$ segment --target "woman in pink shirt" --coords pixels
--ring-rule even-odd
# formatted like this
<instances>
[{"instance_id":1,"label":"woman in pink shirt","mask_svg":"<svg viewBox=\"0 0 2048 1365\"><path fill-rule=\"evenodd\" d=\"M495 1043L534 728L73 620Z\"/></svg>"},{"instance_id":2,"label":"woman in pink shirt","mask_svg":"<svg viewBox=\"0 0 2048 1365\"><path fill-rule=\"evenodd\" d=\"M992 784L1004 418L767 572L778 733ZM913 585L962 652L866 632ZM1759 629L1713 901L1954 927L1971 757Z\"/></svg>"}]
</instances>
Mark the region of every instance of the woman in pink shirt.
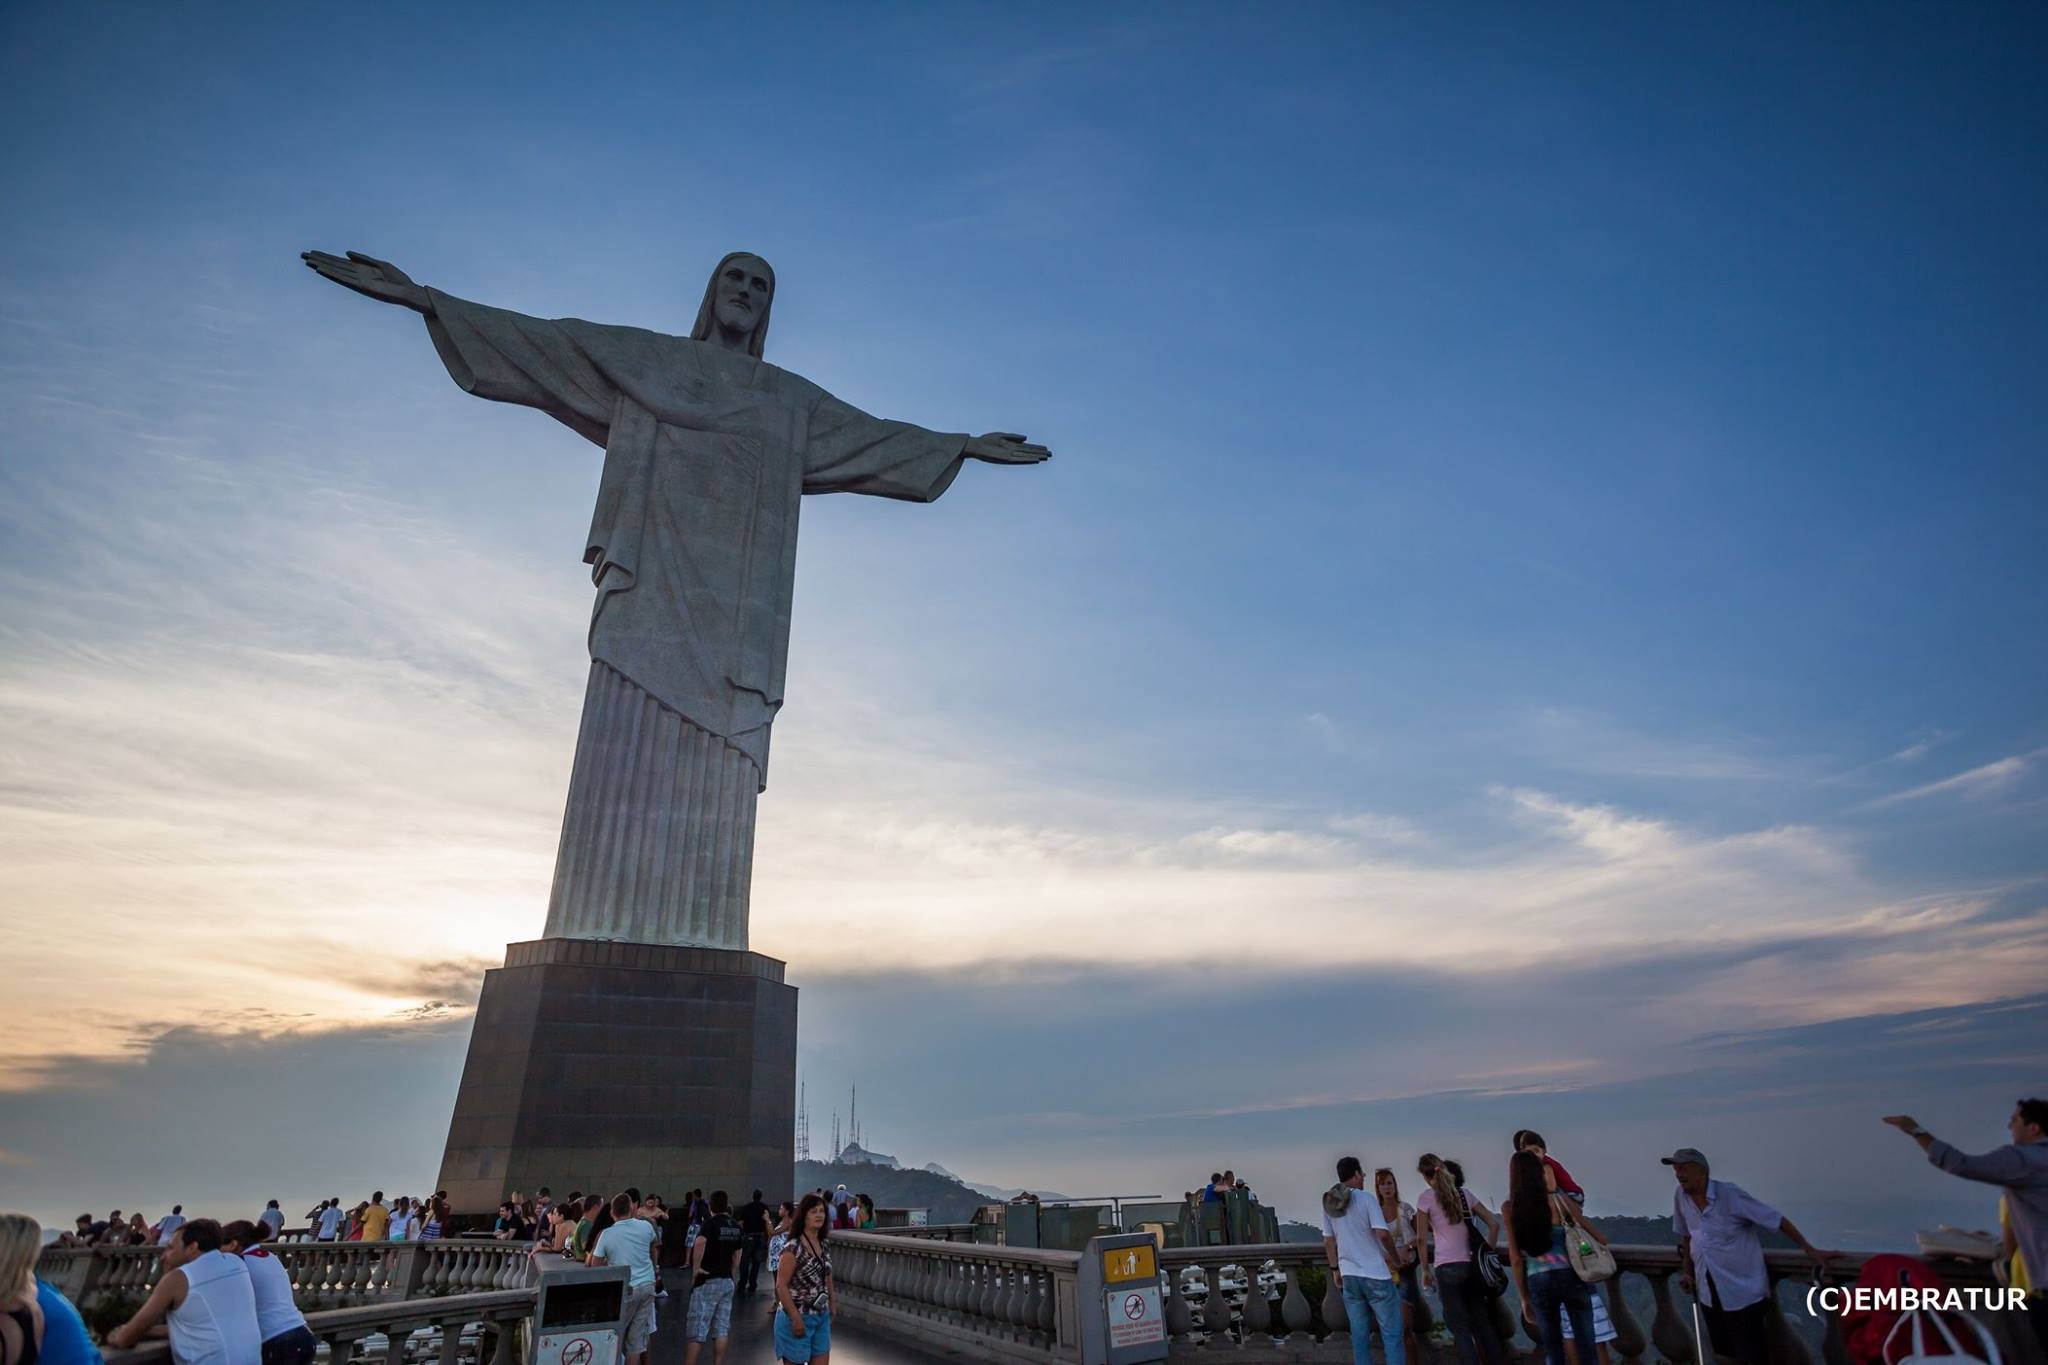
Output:
<instances>
[{"instance_id":1,"label":"woman in pink shirt","mask_svg":"<svg viewBox=\"0 0 2048 1365\"><path fill-rule=\"evenodd\" d=\"M1491 1300L1480 1281L1472 1257L1470 1217L1480 1217L1491 1231L1488 1241L1498 1234L1498 1219L1482 1202L1465 1192L1449 1166L1434 1154L1424 1154L1417 1167L1427 1186L1415 1205L1414 1227L1423 1287L1436 1286L1443 1311L1443 1323L1454 1339L1461 1365L1505 1365L1506 1355L1493 1320Z\"/></svg>"}]
</instances>

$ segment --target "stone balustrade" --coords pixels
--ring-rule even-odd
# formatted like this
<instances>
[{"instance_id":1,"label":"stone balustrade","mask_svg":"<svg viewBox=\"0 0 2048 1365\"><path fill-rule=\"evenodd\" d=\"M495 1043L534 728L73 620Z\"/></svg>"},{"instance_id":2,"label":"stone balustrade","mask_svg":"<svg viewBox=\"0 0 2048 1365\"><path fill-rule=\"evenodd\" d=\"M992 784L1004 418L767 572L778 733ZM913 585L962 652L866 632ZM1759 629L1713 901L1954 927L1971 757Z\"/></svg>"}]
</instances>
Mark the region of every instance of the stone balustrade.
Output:
<instances>
[{"instance_id":1,"label":"stone balustrade","mask_svg":"<svg viewBox=\"0 0 2048 1365\"><path fill-rule=\"evenodd\" d=\"M534 1282L534 1260L526 1243L460 1239L400 1242L317 1242L271 1243L268 1248L290 1275L297 1303L307 1312L424 1297L528 1289ZM153 1290L161 1261L161 1247L44 1248L36 1271L85 1312L107 1299L131 1299L138 1304Z\"/></svg>"},{"instance_id":2,"label":"stone balustrade","mask_svg":"<svg viewBox=\"0 0 2048 1365\"><path fill-rule=\"evenodd\" d=\"M431 1361L438 1365L518 1365L517 1327L532 1314L535 1294L532 1288L386 1302L308 1314L308 1327L328 1349L326 1365L346 1365L370 1357L385 1365L409 1365ZM106 1365L173 1365L168 1341L158 1339L131 1350L105 1352Z\"/></svg>"},{"instance_id":3,"label":"stone balustrade","mask_svg":"<svg viewBox=\"0 0 2048 1365\"><path fill-rule=\"evenodd\" d=\"M1077 1359L1079 1254L977 1245L964 1239L965 1229L929 1228L830 1236L843 1314L976 1358L1037 1361ZM1217 1355L1281 1362L1350 1361L1349 1329L1340 1287L1330 1282L1318 1242L1169 1249L1161 1253L1163 1304L1176 1361ZM1677 1287L1679 1263L1676 1247L1615 1246L1618 1274L1602 1286L1616 1333L1609 1355L1625 1365L1697 1365L1690 1303ZM1769 1326L1775 1365L1847 1365L1838 1317L1808 1317L1802 1299L1813 1269L1801 1252L1766 1252L1773 1289ZM2048 1365L2016 1313L1981 1313L2007 1365ZM1516 1357L1541 1359L1540 1344L1528 1333L1511 1292L1495 1305L1496 1324ZM1992 1286L1989 1267L1944 1263L1941 1274L1955 1288ZM1849 1254L1831 1265L1825 1283L1852 1284L1867 1257ZM1423 1342L1426 1362L1455 1362L1455 1353Z\"/></svg>"},{"instance_id":4,"label":"stone balustrade","mask_svg":"<svg viewBox=\"0 0 2048 1365\"><path fill-rule=\"evenodd\" d=\"M1022 1361L1073 1360L1078 1355L1077 1253L983 1245L965 1239L967 1228L951 1229L894 1229L887 1232L832 1232L829 1246L841 1314L889 1333L983 1360Z\"/></svg>"}]
</instances>

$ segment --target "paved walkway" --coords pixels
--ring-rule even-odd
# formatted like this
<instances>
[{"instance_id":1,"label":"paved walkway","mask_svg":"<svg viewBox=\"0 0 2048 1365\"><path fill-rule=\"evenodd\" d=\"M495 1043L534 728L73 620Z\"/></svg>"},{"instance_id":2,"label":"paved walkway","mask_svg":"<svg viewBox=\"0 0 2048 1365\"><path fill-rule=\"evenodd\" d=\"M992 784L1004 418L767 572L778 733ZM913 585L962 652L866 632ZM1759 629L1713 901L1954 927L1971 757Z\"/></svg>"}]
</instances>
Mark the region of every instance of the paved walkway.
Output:
<instances>
[{"instance_id":1,"label":"paved walkway","mask_svg":"<svg viewBox=\"0 0 2048 1365\"><path fill-rule=\"evenodd\" d=\"M943 1356L866 1331L851 1323L834 1323L831 1365L960 1365L964 1357ZM770 1321L771 1303L767 1293L736 1301L733 1317L733 1332L724 1365L772 1365L775 1359ZM681 1365L684 1355L687 1292L671 1292L670 1297L657 1303L657 1328L652 1341L649 1365ZM709 1343L699 1354L699 1365L713 1365Z\"/></svg>"}]
</instances>

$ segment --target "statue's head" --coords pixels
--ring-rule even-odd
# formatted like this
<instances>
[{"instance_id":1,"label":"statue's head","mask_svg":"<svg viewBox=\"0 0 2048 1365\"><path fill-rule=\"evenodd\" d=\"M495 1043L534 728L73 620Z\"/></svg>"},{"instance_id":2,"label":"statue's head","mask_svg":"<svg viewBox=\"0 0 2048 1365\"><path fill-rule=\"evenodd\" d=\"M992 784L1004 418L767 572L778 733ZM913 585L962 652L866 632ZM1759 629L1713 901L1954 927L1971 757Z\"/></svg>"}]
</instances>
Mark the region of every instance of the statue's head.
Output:
<instances>
[{"instance_id":1,"label":"statue's head","mask_svg":"<svg viewBox=\"0 0 2048 1365\"><path fill-rule=\"evenodd\" d=\"M723 258L711 276L691 336L698 340L721 340L732 344L744 338L744 350L753 357L762 357L775 288L774 272L765 260L749 252L735 252Z\"/></svg>"}]
</instances>

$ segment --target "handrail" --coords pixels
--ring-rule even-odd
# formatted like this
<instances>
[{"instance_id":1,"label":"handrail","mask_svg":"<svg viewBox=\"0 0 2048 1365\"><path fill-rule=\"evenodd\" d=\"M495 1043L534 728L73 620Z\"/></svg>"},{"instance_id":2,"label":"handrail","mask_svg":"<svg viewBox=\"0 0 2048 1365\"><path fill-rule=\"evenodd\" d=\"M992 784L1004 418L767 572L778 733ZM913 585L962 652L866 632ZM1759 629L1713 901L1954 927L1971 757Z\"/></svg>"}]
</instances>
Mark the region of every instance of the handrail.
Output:
<instances>
[{"instance_id":1,"label":"handrail","mask_svg":"<svg viewBox=\"0 0 2048 1365\"><path fill-rule=\"evenodd\" d=\"M439 1359L445 1365L456 1361L461 1332L472 1325L497 1332L496 1348L486 1362L480 1341L476 1355L478 1365L514 1365L513 1334L502 1325L530 1316L536 1297L536 1290L527 1289L380 1303L306 1314L307 1326L316 1338L327 1344L332 1365L343 1365L356 1355L356 1344L370 1336L382 1335L392 1344L386 1355L393 1363L403 1359L402 1341L421 1328L441 1327L444 1343ZM156 1339L129 1350L104 1351L105 1365L173 1365L169 1340Z\"/></svg>"},{"instance_id":2,"label":"handrail","mask_svg":"<svg viewBox=\"0 0 2048 1365\"><path fill-rule=\"evenodd\" d=\"M963 1260L1004 1261L1018 1264L1071 1269L1078 1266L1080 1253L1036 1248L1017 1248L999 1245L951 1242L933 1239L902 1238L886 1232L853 1232L840 1230L830 1232L827 1239L827 1248L842 1245L879 1248L894 1254L906 1254ZM905 1241L915 1243L914 1251L904 1248Z\"/></svg>"}]
</instances>

